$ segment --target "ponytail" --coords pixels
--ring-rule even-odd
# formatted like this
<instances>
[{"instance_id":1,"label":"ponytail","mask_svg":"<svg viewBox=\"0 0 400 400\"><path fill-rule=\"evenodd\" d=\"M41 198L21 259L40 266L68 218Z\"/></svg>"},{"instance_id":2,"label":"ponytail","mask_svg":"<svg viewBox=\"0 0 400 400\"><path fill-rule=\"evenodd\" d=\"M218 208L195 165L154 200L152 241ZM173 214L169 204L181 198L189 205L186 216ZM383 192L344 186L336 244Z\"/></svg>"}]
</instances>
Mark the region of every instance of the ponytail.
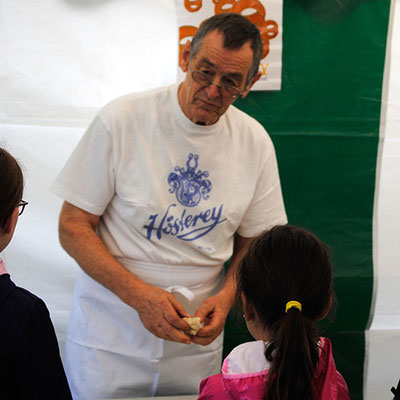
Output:
<instances>
[{"instance_id":1,"label":"ponytail","mask_svg":"<svg viewBox=\"0 0 400 400\"><path fill-rule=\"evenodd\" d=\"M287 400L297 398L306 400L310 400L314 399L313 392L313 382L319 357L318 340L318 334L315 326L315 322L305 318L301 311L295 308L291 308L275 325L270 331L272 335L272 340L266 349L265 354L266 359L271 362L264 399L273 400ZM274 335L274 328L277 330Z\"/></svg>"}]
</instances>

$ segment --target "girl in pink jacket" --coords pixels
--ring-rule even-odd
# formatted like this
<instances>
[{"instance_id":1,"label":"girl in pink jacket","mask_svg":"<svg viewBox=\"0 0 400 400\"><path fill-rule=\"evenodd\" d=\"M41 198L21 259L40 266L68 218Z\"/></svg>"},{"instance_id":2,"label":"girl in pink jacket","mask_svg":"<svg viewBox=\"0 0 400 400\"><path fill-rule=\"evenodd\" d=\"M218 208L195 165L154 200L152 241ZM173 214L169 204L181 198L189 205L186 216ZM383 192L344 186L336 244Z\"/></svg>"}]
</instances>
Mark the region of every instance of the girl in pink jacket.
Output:
<instances>
[{"instance_id":1,"label":"girl in pink jacket","mask_svg":"<svg viewBox=\"0 0 400 400\"><path fill-rule=\"evenodd\" d=\"M201 382L199 399L236 399L251 400L255 399L282 400L345 400L350 399L345 381L336 369L332 354L331 342L327 339L319 337L316 326L317 321L325 317L330 310L334 296L332 274L332 269L328 247L311 233L303 229L288 225L275 227L265 232L253 241L238 270L237 279L237 302L243 309L248 329L256 341L241 344L232 351L224 361L221 373L207 378Z\"/></svg>"}]
</instances>

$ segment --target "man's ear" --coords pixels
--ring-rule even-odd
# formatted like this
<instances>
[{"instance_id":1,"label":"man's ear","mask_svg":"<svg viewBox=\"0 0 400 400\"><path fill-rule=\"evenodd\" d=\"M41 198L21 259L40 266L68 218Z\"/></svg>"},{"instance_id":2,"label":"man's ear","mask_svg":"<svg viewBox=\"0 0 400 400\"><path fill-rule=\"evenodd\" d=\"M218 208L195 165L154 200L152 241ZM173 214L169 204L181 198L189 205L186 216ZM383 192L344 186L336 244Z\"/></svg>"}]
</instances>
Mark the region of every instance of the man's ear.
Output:
<instances>
[{"instance_id":1,"label":"man's ear","mask_svg":"<svg viewBox=\"0 0 400 400\"><path fill-rule=\"evenodd\" d=\"M261 71L260 73L259 71L253 78L251 81L247 86L245 90L240 97L245 98L250 91L253 85L259 80L262 75Z\"/></svg>"},{"instance_id":2,"label":"man's ear","mask_svg":"<svg viewBox=\"0 0 400 400\"><path fill-rule=\"evenodd\" d=\"M243 309L246 320L247 321L251 321L254 317L254 309L252 303L249 301L247 299L244 293L242 291L241 293L241 298L243 305Z\"/></svg>"},{"instance_id":3,"label":"man's ear","mask_svg":"<svg viewBox=\"0 0 400 400\"><path fill-rule=\"evenodd\" d=\"M180 67L184 73L188 71L190 58L192 47L191 41L188 40L184 46L184 47L181 54Z\"/></svg>"}]
</instances>

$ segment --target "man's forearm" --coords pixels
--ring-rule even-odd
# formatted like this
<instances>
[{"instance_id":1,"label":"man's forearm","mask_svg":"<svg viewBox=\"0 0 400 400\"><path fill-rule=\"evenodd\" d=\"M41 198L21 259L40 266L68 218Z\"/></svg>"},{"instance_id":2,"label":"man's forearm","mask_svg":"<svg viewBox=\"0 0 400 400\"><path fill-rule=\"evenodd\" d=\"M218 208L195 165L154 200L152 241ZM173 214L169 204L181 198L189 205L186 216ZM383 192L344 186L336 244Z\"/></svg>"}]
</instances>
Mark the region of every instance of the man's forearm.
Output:
<instances>
[{"instance_id":1,"label":"man's forearm","mask_svg":"<svg viewBox=\"0 0 400 400\"><path fill-rule=\"evenodd\" d=\"M236 276L238 267L241 260L247 250L249 244L252 238L247 238L237 235L236 235L235 239L233 255L226 274L223 286L220 292L220 294L226 297L227 304L229 304L230 309L233 305L235 300L236 284Z\"/></svg>"},{"instance_id":2,"label":"man's forearm","mask_svg":"<svg viewBox=\"0 0 400 400\"><path fill-rule=\"evenodd\" d=\"M63 208L60 218L60 226L59 231L60 243L70 256L73 257L84 271L95 280L113 292L132 307L136 308L135 299L139 294L141 287L146 284L129 271L116 260L110 253L100 238L95 231L98 217L93 216L89 219L83 219L78 210L71 209L71 206L66 203Z\"/></svg>"}]
</instances>

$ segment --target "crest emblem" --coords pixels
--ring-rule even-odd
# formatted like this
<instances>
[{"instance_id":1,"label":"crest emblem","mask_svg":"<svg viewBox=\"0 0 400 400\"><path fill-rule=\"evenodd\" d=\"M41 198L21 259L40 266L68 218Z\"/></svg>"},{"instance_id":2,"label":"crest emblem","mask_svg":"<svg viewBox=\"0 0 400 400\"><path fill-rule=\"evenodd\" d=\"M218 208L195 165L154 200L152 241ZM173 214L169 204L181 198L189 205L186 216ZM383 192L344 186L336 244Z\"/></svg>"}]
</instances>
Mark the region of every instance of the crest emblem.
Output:
<instances>
[{"instance_id":1,"label":"crest emblem","mask_svg":"<svg viewBox=\"0 0 400 400\"><path fill-rule=\"evenodd\" d=\"M207 201L209 197L208 194L211 190L212 186L210 180L206 179L210 174L206 171L196 170L198 166L198 155L190 153L186 165L187 169L177 166L174 169L175 172L170 173L168 177L168 183L171 187L169 190L170 193L175 193L178 202L185 206L192 207L196 206L203 199Z\"/></svg>"}]
</instances>

